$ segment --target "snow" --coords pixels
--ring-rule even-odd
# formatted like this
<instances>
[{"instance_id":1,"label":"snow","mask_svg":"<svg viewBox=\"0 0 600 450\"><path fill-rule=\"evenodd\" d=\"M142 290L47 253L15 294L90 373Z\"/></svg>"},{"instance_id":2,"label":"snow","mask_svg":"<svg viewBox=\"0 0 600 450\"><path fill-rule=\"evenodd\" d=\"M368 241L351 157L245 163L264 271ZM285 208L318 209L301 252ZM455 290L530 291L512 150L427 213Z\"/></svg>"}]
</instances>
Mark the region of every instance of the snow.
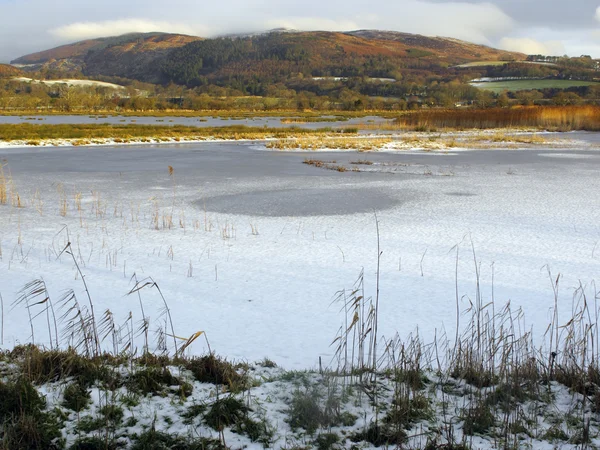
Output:
<instances>
[{"instance_id":1,"label":"snow","mask_svg":"<svg viewBox=\"0 0 600 450\"><path fill-rule=\"evenodd\" d=\"M67 79L49 80L35 80L30 78L24 77L16 77L12 79L16 81L27 82L42 83L47 85L66 84L70 86L89 87L89 86L98 87L105 87L115 89L125 89L125 87L117 84L92 80Z\"/></svg>"},{"instance_id":2,"label":"snow","mask_svg":"<svg viewBox=\"0 0 600 450\"><path fill-rule=\"evenodd\" d=\"M367 395L362 390L356 379L313 372L290 373L281 369L252 366L247 371L254 385L242 394L233 395L251 409L249 415L253 420L266 422L273 433L269 448L289 448L291 443L302 443L310 448L318 434L326 432L338 434L341 448L350 447L352 434L362 432L374 422L375 413ZM219 438L218 432L208 426L200 415L185 421L182 416L191 406L204 405L208 408L217 401L231 394L219 391L222 387L195 381L189 372L171 366L170 372L193 385L192 394L183 399L170 388L162 395L138 395L122 387L113 392L96 386L91 389L92 404L79 414L62 407L64 414L68 417L63 431L68 447L85 434L77 427L86 420L102 417L100 410L103 406L112 405L123 410L123 420L117 425L115 434L121 442L128 443L133 435L139 435L152 428L174 435L182 436ZM452 426L454 442L468 442L473 448L484 449L503 448L495 434L467 436L463 434L463 422L467 411L477 399L484 399L494 388L477 389L463 382L428 371L423 374L428 381L423 391L412 393L430 398L431 420L421 419L407 428L407 448L423 448L431 437L438 435L442 442L447 436L447 427ZM518 432L508 437L518 439L522 447L541 449L571 449L580 447L573 442L549 442L546 433L553 427L558 427L573 437L578 431L578 421L568 423L567 417L582 419L593 414L584 406L583 395L569 392L565 386L553 382L539 391L545 391L546 402L540 398L526 400L516 408L512 421L526 424L527 434ZM355 417L354 424L333 426L312 435L301 429L291 429L290 414L293 396L300 393L314 397L321 408L330 398L339 405L340 411ZM381 377L377 380L381 421L392 404L397 386L390 378ZM46 398L48 410L61 407L66 381L41 385L38 389ZM262 449L263 445L228 427L224 431L224 439L230 448ZM500 403L494 409L497 426L504 425L505 414ZM594 432L596 423L592 420L590 444L597 445L599 440ZM88 434L102 436L106 429L102 428ZM366 449L376 448L371 444L364 442L359 446ZM127 397L136 399L133 404L125 401ZM123 368L124 376L129 369Z\"/></svg>"},{"instance_id":3,"label":"snow","mask_svg":"<svg viewBox=\"0 0 600 450\"><path fill-rule=\"evenodd\" d=\"M350 289L363 268L367 296L375 295L377 248L375 217L363 204L377 208L381 245L380 330L384 336L405 335L417 329L426 342L443 331L453 337L456 320L455 281L462 310L475 298L475 251L484 298L522 308L536 338L541 339L549 321L554 298L547 267L554 278L561 273L559 304L561 318L568 319L574 290L581 284L594 299L594 281L600 267L600 201L597 150L460 151L450 154L411 152L406 154L324 153L318 157L343 160L372 159L381 164L396 164L399 173L338 173L301 164L315 153L255 151L249 144L203 143L157 146L2 149L0 153L23 208L0 205L0 291L4 304L3 347L31 341L25 308L12 306L24 284L42 277L56 305L66 289L74 289L82 304L86 295L72 258L62 251L69 240L88 287L98 316L109 308L120 325L132 311L134 323L141 319L137 296L126 296L133 286L132 276L153 278L167 300L178 337L204 330L215 353L231 359L255 362L267 356L286 369L316 368L320 356L327 366L335 353L329 346L344 318L332 301L339 289ZM160 322L162 302L155 288L140 291L153 331ZM327 213L309 207L330 193L339 196L351 191L355 199ZM283 197L307 206L303 214L278 213L276 202ZM46 316L35 318L35 342L47 345ZM197 355L207 350L200 339L189 348ZM255 198L254 215L238 213ZM66 215L60 215L62 199L69 203ZM458 244L458 279L454 276ZM77 207L76 194L80 193L81 211Z\"/></svg>"}]
</instances>

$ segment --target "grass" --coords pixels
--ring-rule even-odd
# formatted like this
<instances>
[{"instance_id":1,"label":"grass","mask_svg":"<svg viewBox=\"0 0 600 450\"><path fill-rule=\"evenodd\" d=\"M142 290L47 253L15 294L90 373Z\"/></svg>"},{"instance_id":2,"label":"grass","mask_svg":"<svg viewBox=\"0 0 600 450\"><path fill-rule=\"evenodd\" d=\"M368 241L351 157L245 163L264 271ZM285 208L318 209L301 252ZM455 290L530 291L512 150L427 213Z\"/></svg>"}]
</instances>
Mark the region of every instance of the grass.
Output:
<instances>
[{"instance_id":1,"label":"grass","mask_svg":"<svg viewBox=\"0 0 600 450\"><path fill-rule=\"evenodd\" d=\"M170 449L177 450L224 450L226 447L218 440L204 437L198 438L187 438L158 431L157 432L154 428L135 437L134 443L131 447L131 450L166 450Z\"/></svg>"},{"instance_id":2,"label":"grass","mask_svg":"<svg viewBox=\"0 0 600 450\"><path fill-rule=\"evenodd\" d=\"M147 139L147 142L165 140L191 140L218 139L236 140L245 139L287 138L306 135L323 135L334 132L329 128L323 128L315 130L310 130L298 128L262 128L243 126L213 127L172 126L162 125L116 125L104 124L62 125L32 124L27 123L23 124L0 124L0 140L7 141L24 141L29 145L41 145L43 140L72 140L74 145L90 145L96 140L111 139L118 143L125 143L130 141ZM357 132L353 130L346 133Z\"/></svg>"},{"instance_id":3,"label":"grass","mask_svg":"<svg viewBox=\"0 0 600 450\"><path fill-rule=\"evenodd\" d=\"M346 172L347 170L345 166L341 165L337 165L335 160L330 161L326 161L314 159L310 159L306 158L303 162L305 164L320 168L322 168L339 172Z\"/></svg>"},{"instance_id":4,"label":"grass","mask_svg":"<svg viewBox=\"0 0 600 450\"><path fill-rule=\"evenodd\" d=\"M126 383L130 391L136 392L143 395L164 395L166 389L175 386L177 390L182 392L182 395L189 396L191 388L187 386L178 378L172 375L170 371L167 367L144 367L139 370L132 373Z\"/></svg>"},{"instance_id":5,"label":"grass","mask_svg":"<svg viewBox=\"0 0 600 450\"><path fill-rule=\"evenodd\" d=\"M181 366L190 371L194 379L202 383L209 383L223 386L231 391L236 392L240 391L247 385L248 381L247 377L239 372L235 365L213 354L203 356L187 358L180 361Z\"/></svg>"},{"instance_id":6,"label":"grass","mask_svg":"<svg viewBox=\"0 0 600 450\"><path fill-rule=\"evenodd\" d=\"M502 66L507 64L511 62L509 61L474 61L476 62L471 62L463 64L456 66L457 67L463 68L474 67L497 66Z\"/></svg>"},{"instance_id":7,"label":"grass","mask_svg":"<svg viewBox=\"0 0 600 450\"><path fill-rule=\"evenodd\" d=\"M482 90L488 90L497 93L501 93L505 91L513 92L525 90L542 89L566 89L572 87L592 86L600 84L598 82L590 81L570 80L548 79L540 79L536 80L506 80L502 81L474 82L470 84Z\"/></svg>"},{"instance_id":8,"label":"grass","mask_svg":"<svg viewBox=\"0 0 600 450\"><path fill-rule=\"evenodd\" d=\"M45 411L46 401L38 392L31 382L23 376L14 381L8 382L0 381L0 423L2 428L0 432L0 448L8 450L41 450L61 447L61 423L55 415Z\"/></svg>"},{"instance_id":9,"label":"grass","mask_svg":"<svg viewBox=\"0 0 600 450\"><path fill-rule=\"evenodd\" d=\"M295 149L306 150L337 149L363 151L369 151L378 149L393 141L388 137L375 138L343 137L317 136L282 139L275 141L266 143L267 148L286 150Z\"/></svg>"},{"instance_id":10,"label":"grass","mask_svg":"<svg viewBox=\"0 0 600 450\"><path fill-rule=\"evenodd\" d=\"M395 124L398 128L424 130L455 129L464 130L469 129L522 128L535 128L544 130L559 131L585 130L594 131L600 130L600 107L592 106L572 106L538 107L495 108L482 110L472 109L458 109L419 111L412 114L402 115L395 120Z\"/></svg>"},{"instance_id":11,"label":"grass","mask_svg":"<svg viewBox=\"0 0 600 450\"><path fill-rule=\"evenodd\" d=\"M297 117L283 118L279 121L284 124L301 123L307 123L330 122L336 122L349 120L349 117L341 116L337 116L333 117Z\"/></svg>"},{"instance_id":12,"label":"grass","mask_svg":"<svg viewBox=\"0 0 600 450\"><path fill-rule=\"evenodd\" d=\"M91 398L90 391L86 387L81 385L79 382L76 381L69 384L66 388L64 393L63 406L76 412L79 412L86 408L91 402Z\"/></svg>"}]
</instances>

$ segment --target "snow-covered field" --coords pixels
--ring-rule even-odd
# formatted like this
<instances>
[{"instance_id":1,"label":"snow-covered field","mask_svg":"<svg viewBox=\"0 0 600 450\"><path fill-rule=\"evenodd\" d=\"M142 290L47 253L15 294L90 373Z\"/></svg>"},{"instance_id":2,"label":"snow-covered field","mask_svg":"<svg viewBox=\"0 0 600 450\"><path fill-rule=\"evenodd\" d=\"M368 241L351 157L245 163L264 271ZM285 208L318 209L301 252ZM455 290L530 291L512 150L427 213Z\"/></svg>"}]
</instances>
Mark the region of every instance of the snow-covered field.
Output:
<instances>
[{"instance_id":1,"label":"snow-covered field","mask_svg":"<svg viewBox=\"0 0 600 450\"><path fill-rule=\"evenodd\" d=\"M49 85L64 84L69 86L86 87L104 87L119 90L125 89L125 87L117 84L92 80L65 79L51 80L37 80L25 77L15 77L14 79L15 81L28 82L41 83Z\"/></svg>"},{"instance_id":2,"label":"snow-covered field","mask_svg":"<svg viewBox=\"0 0 600 450\"><path fill-rule=\"evenodd\" d=\"M551 279L560 274L559 293L560 318L569 319L574 291L582 284L591 300L597 290L593 284L600 267L600 178L600 153L593 150L456 151L451 154L414 152L393 154L270 152L244 144L207 143L169 146L0 149L5 175L11 174L8 203L13 193L14 206L0 204L0 293L4 303L2 336L4 348L31 340L27 310L10 306L26 283L42 277L56 306L66 289L74 289L81 303L87 298L72 258L62 252L68 240L87 283L98 316L109 309L122 324L132 311L134 323L141 319L137 295L127 296L136 278L150 277L158 284L171 309L176 335L188 336L201 329L206 332L213 350L221 356L253 362L268 357L284 368L315 368L320 356L327 365L334 354L330 344L344 318L332 300L340 289L350 289L364 268L366 295L374 295L377 263L376 212L380 230L380 333L389 336L417 331L427 340L443 332L455 336L457 287L460 306L464 310L475 297L478 266L484 300L523 309L527 323L540 340L549 322L554 301ZM336 172L302 164L305 157L333 160L350 168L362 166L369 172ZM158 322L162 304L155 288L140 291L147 315ZM46 315L35 318L35 342L48 344ZM203 342L197 341L190 348L191 353L204 353ZM370 160L369 166L351 165L358 160Z\"/></svg>"}]
</instances>

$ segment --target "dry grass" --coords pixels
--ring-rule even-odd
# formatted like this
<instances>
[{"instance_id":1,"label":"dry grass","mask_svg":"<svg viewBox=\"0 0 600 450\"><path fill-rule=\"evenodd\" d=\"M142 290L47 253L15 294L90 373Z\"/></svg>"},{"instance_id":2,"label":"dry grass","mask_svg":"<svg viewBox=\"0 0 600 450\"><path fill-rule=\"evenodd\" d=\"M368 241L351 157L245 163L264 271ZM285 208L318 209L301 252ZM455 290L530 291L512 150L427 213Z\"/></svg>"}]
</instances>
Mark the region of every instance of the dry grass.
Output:
<instances>
[{"instance_id":1,"label":"dry grass","mask_svg":"<svg viewBox=\"0 0 600 450\"><path fill-rule=\"evenodd\" d=\"M339 116L334 117L299 117L283 118L279 121L284 124L303 123L309 123L332 122L336 122L349 120L349 117Z\"/></svg>"},{"instance_id":2,"label":"dry grass","mask_svg":"<svg viewBox=\"0 0 600 450\"><path fill-rule=\"evenodd\" d=\"M11 205L12 207L21 208L24 206L21 200L20 194L17 191L13 181L12 176L7 164L3 162L0 162L0 205Z\"/></svg>"},{"instance_id":3,"label":"dry grass","mask_svg":"<svg viewBox=\"0 0 600 450\"><path fill-rule=\"evenodd\" d=\"M557 131L583 130L596 131L600 130L600 107L594 106L555 106L549 107L535 106L531 107L499 108L480 110L473 109L425 110L403 115L397 118L394 123L385 126L401 129L414 129L421 131L444 129L482 129L505 128L533 128Z\"/></svg>"},{"instance_id":4,"label":"dry grass","mask_svg":"<svg viewBox=\"0 0 600 450\"><path fill-rule=\"evenodd\" d=\"M235 140L258 140L270 138L290 138L308 135L326 135L334 132L329 128L323 128L315 130L309 130L298 128L262 128L242 126L218 127L210 127L202 128L187 126L170 126L90 124L82 125L35 125L27 124L0 124L0 141L23 141L29 145L41 145L43 140L69 140L72 145L87 145L100 142L109 139L117 143L138 142L159 142L214 139ZM345 133L357 132L354 130L344 130Z\"/></svg>"},{"instance_id":5,"label":"dry grass","mask_svg":"<svg viewBox=\"0 0 600 450\"><path fill-rule=\"evenodd\" d=\"M370 151L378 149L392 142L392 139L387 137L375 138L343 137L317 136L288 139L282 139L275 141L266 143L267 148L286 150L294 149L307 150L315 150L330 149L343 150Z\"/></svg>"},{"instance_id":6,"label":"dry grass","mask_svg":"<svg viewBox=\"0 0 600 450\"><path fill-rule=\"evenodd\" d=\"M7 204L8 198L8 181L6 176L4 172L4 165L0 163L0 204L4 205Z\"/></svg>"}]
</instances>

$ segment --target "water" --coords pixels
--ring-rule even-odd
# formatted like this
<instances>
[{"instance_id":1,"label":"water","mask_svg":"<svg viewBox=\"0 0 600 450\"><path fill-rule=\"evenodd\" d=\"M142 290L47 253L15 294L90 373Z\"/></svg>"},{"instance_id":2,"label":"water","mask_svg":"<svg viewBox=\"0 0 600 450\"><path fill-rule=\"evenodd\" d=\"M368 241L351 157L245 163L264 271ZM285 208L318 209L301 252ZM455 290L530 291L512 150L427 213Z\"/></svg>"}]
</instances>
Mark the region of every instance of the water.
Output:
<instances>
[{"instance_id":1,"label":"water","mask_svg":"<svg viewBox=\"0 0 600 450\"><path fill-rule=\"evenodd\" d=\"M22 115L20 116L0 116L0 124L20 124L24 123L53 125L62 124L106 124L121 125L125 124L142 125L193 126L201 128L212 127L239 126L279 128L299 127L305 129L315 129L327 127L337 128L350 127L363 123L382 123L388 120L380 117L372 116L327 122L287 123L283 123L281 117L270 117L236 118L232 119L217 117L184 117L170 116L162 117L140 116L115 116L71 115ZM321 116L327 118L333 116Z\"/></svg>"}]
</instances>

